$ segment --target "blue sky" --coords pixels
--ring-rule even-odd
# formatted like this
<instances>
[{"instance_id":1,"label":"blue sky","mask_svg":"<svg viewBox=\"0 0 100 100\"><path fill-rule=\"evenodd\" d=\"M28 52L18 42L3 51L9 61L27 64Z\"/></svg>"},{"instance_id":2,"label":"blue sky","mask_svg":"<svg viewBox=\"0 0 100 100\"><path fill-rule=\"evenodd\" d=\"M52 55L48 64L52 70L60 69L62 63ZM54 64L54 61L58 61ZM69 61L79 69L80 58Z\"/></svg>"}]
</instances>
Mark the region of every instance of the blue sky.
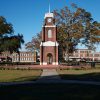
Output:
<instances>
[{"instance_id":1,"label":"blue sky","mask_svg":"<svg viewBox=\"0 0 100 100\"><path fill-rule=\"evenodd\" d=\"M80 7L84 8L85 9L91 13L95 21L96 20L100 22L100 0L0 0L0 16L4 16L7 20L9 22L13 24L14 29L15 33L22 33L24 36L25 43L29 42L30 40L31 42L32 37L36 35L37 33L41 31L42 26L44 18L45 13L48 12L48 7L50 2L51 7L51 11L56 10L54 9L58 9L58 10L64 7L65 6L70 6L71 3L75 3L76 4ZM24 49L24 45L22 48ZM99 49L98 51L100 51Z\"/></svg>"}]
</instances>

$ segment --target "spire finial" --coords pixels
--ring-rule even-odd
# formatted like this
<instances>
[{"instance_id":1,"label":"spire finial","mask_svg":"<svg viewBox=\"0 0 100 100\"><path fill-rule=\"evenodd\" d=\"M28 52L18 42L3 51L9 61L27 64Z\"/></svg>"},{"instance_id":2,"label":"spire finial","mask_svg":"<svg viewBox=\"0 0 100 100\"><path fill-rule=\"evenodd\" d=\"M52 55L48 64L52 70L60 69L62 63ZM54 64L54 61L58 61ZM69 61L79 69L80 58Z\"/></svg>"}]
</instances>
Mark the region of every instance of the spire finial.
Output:
<instances>
[{"instance_id":1,"label":"spire finial","mask_svg":"<svg viewBox=\"0 0 100 100\"><path fill-rule=\"evenodd\" d=\"M49 14L50 12L50 3L49 5Z\"/></svg>"}]
</instances>

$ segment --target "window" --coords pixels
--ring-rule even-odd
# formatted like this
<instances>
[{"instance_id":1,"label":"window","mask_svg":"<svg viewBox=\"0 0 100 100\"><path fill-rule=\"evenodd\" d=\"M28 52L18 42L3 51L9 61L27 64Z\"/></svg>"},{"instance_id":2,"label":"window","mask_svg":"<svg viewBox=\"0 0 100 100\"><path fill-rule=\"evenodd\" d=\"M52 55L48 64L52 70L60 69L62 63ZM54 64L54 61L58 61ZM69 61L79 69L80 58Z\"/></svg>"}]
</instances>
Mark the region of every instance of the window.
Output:
<instances>
[{"instance_id":1,"label":"window","mask_svg":"<svg viewBox=\"0 0 100 100\"><path fill-rule=\"evenodd\" d=\"M52 38L52 31L50 30L48 30L48 38Z\"/></svg>"},{"instance_id":2,"label":"window","mask_svg":"<svg viewBox=\"0 0 100 100\"><path fill-rule=\"evenodd\" d=\"M95 54L95 57L99 57L99 54Z\"/></svg>"},{"instance_id":3,"label":"window","mask_svg":"<svg viewBox=\"0 0 100 100\"><path fill-rule=\"evenodd\" d=\"M75 53L78 53L78 51L75 51Z\"/></svg>"},{"instance_id":4,"label":"window","mask_svg":"<svg viewBox=\"0 0 100 100\"><path fill-rule=\"evenodd\" d=\"M80 53L84 53L84 51L80 51Z\"/></svg>"}]
</instances>

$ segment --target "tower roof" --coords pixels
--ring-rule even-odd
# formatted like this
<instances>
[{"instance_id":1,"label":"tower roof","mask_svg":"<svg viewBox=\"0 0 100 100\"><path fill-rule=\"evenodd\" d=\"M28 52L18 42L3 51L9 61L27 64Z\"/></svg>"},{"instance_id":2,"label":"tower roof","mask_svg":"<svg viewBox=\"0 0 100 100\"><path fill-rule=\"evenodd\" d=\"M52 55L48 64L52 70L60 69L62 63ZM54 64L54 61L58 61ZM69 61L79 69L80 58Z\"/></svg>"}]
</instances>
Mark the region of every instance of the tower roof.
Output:
<instances>
[{"instance_id":1,"label":"tower roof","mask_svg":"<svg viewBox=\"0 0 100 100\"><path fill-rule=\"evenodd\" d=\"M50 12L50 3L49 5L49 12L45 14L45 17L43 18L50 17L54 17L54 14Z\"/></svg>"},{"instance_id":2,"label":"tower roof","mask_svg":"<svg viewBox=\"0 0 100 100\"><path fill-rule=\"evenodd\" d=\"M46 13L44 18L49 17L54 17L54 14L52 13Z\"/></svg>"}]
</instances>

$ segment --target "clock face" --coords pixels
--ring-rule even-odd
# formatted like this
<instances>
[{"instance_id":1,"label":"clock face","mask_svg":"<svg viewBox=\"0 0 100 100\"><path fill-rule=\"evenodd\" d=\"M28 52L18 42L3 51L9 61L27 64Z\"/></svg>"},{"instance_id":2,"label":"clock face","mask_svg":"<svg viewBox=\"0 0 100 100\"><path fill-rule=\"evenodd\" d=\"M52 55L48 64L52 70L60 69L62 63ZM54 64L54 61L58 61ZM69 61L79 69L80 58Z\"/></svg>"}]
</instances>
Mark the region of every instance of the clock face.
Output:
<instances>
[{"instance_id":1,"label":"clock face","mask_svg":"<svg viewBox=\"0 0 100 100\"><path fill-rule=\"evenodd\" d=\"M51 22L51 18L48 18L48 22Z\"/></svg>"}]
</instances>

